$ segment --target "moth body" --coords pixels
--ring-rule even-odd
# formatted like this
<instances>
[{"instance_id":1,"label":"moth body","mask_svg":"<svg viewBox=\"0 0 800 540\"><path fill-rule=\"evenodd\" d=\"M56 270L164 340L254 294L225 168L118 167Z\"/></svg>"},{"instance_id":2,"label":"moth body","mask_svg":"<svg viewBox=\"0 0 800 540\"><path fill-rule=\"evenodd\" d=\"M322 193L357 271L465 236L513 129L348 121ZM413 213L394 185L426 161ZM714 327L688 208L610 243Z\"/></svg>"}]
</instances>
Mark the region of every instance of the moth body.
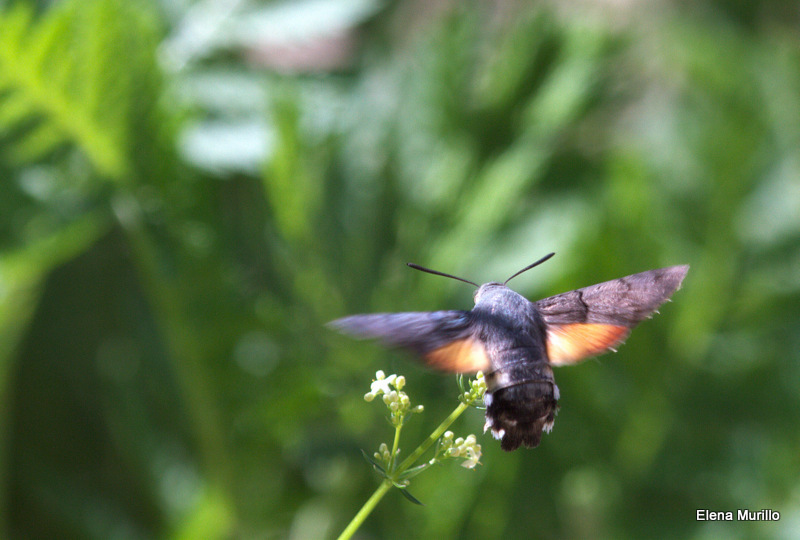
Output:
<instances>
[{"instance_id":1,"label":"moth body","mask_svg":"<svg viewBox=\"0 0 800 540\"><path fill-rule=\"evenodd\" d=\"M479 326L478 339L482 343L491 368L485 373L487 388L484 400L487 407L484 431L491 430L492 435L501 441L501 447L505 450L513 450L522 445L533 448L539 444L543 430L549 432L552 427L557 407L558 391L547 356L545 322L533 303L504 285L497 283L488 283L481 286L474 295L475 303L472 313Z\"/></svg>"}]
</instances>

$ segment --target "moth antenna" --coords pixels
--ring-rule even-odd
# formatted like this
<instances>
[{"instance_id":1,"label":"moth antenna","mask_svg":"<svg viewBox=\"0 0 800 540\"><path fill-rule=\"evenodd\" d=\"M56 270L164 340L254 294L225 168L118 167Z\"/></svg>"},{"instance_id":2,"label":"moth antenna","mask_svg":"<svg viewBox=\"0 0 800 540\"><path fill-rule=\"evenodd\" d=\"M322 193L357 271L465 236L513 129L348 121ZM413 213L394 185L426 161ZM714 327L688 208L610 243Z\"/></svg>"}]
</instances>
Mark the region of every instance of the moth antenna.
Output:
<instances>
[{"instance_id":1,"label":"moth antenna","mask_svg":"<svg viewBox=\"0 0 800 540\"><path fill-rule=\"evenodd\" d=\"M408 267L432 274L450 278L464 282L472 285L479 288L479 285L473 282L460 277L426 268L413 263L407 263Z\"/></svg>"},{"instance_id":2,"label":"moth antenna","mask_svg":"<svg viewBox=\"0 0 800 540\"><path fill-rule=\"evenodd\" d=\"M522 269L514 274L505 281L502 285L505 285L511 280L519 275L536 266L546 261L556 254L552 252L539 260Z\"/></svg>"}]
</instances>

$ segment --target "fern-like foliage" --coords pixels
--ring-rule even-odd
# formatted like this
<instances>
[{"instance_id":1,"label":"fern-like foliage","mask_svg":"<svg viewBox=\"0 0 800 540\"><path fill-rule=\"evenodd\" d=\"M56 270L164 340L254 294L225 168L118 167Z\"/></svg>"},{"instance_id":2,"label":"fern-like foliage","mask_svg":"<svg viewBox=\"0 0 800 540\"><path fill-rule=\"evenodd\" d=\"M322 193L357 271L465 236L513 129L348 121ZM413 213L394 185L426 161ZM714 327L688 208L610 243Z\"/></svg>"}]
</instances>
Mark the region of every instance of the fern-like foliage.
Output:
<instances>
[{"instance_id":1,"label":"fern-like foliage","mask_svg":"<svg viewBox=\"0 0 800 540\"><path fill-rule=\"evenodd\" d=\"M129 117L136 91L137 77L143 65L142 51L153 51L147 45L148 33L140 31L136 16L115 0L71 1L56 4L41 15L28 3L15 3L0 13L0 159L6 159L12 167L38 162L66 148L78 149L101 176L117 180L124 178L130 172Z\"/></svg>"}]
</instances>

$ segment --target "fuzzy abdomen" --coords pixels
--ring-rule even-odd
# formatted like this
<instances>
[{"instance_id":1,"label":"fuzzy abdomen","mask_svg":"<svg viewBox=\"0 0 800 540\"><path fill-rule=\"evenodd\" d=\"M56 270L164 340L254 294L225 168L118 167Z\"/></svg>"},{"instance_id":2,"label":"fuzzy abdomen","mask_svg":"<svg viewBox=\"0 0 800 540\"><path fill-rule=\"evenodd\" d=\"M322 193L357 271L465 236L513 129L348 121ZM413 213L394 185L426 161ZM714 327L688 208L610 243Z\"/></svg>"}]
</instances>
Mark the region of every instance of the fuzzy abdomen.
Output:
<instances>
[{"instance_id":1,"label":"fuzzy abdomen","mask_svg":"<svg viewBox=\"0 0 800 540\"><path fill-rule=\"evenodd\" d=\"M539 445L543 431L550 431L554 422L559 394L550 365L543 357L528 349L513 349L505 352L497 361L497 369L486 375L487 389L484 399L486 406L486 423L483 430L491 429L493 436L501 441L502 450L512 451L522 445L532 448Z\"/></svg>"}]
</instances>

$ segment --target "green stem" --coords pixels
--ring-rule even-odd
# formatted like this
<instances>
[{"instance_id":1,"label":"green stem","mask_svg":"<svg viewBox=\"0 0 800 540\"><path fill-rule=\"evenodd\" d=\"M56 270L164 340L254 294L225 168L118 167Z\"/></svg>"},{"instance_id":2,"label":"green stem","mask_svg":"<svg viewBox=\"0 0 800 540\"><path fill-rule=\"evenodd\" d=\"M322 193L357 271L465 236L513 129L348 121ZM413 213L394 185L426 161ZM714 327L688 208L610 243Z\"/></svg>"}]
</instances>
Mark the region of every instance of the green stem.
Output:
<instances>
[{"instance_id":1,"label":"green stem","mask_svg":"<svg viewBox=\"0 0 800 540\"><path fill-rule=\"evenodd\" d=\"M338 538L338 540L346 540L352 537L352 536L383 497L393 486L392 480L385 479L372 495L365 503Z\"/></svg>"},{"instance_id":2,"label":"green stem","mask_svg":"<svg viewBox=\"0 0 800 540\"><path fill-rule=\"evenodd\" d=\"M399 445L399 440L402 427L402 422L400 425L396 426L394 439L388 466L388 470L389 474L393 474L397 454L397 450Z\"/></svg>"},{"instance_id":3,"label":"green stem","mask_svg":"<svg viewBox=\"0 0 800 540\"><path fill-rule=\"evenodd\" d=\"M409 457L404 460L396 470L397 474L400 474L408 468L432 446L450 426L465 410L469 408L469 404L460 403L452 413L447 417Z\"/></svg>"}]
</instances>

